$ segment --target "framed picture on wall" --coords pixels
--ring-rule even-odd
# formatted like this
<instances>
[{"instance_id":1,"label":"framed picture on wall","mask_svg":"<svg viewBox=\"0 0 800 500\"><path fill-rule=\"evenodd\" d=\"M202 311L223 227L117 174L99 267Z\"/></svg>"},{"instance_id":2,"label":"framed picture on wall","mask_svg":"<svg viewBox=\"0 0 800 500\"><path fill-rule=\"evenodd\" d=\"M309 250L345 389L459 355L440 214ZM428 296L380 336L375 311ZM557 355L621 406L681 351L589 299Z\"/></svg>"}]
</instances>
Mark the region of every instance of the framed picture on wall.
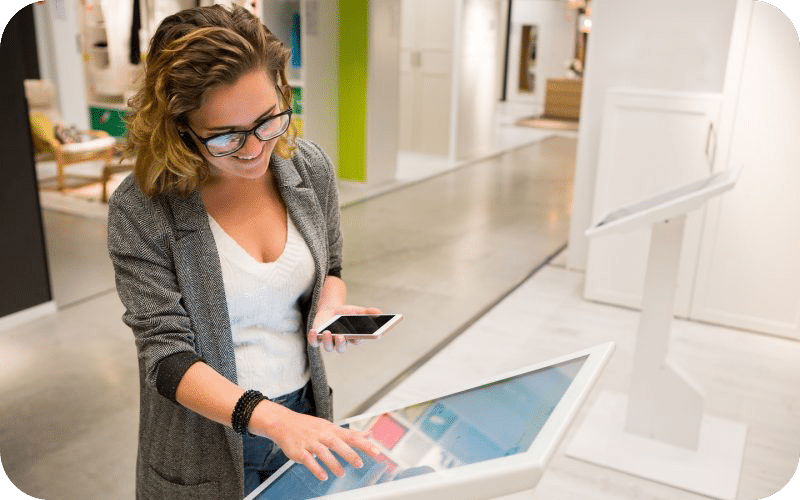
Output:
<instances>
[{"instance_id":1,"label":"framed picture on wall","mask_svg":"<svg viewBox=\"0 0 800 500\"><path fill-rule=\"evenodd\" d=\"M522 29L520 53L518 92L534 93L536 86L536 67L537 57L538 29L538 25L523 25Z\"/></svg>"}]
</instances>

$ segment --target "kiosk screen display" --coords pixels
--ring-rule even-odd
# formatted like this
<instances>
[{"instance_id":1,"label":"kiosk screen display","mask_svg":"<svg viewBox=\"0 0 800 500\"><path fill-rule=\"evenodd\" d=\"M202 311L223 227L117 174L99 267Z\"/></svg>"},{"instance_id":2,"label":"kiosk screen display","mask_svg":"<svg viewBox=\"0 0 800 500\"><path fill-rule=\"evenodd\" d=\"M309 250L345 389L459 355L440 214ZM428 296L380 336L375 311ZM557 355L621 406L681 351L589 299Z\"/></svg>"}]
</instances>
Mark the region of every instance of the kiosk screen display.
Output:
<instances>
[{"instance_id":1,"label":"kiosk screen display","mask_svg":"<svg viewBox=\"0 0 800 500\"><path fill-rule=\"evenodd\" d=\"M433 400L370 417L358 417L348 422L351 429L370 432L371 439L383 452L378 460L358 451L364 463L363 469L356 469L340 459L347 473L338 479L322 464L328 474L328 481L319 481L303 465L293 464L274 479L253 498L263 500L278 498L292 500L308 499L386 482L402 479L527 451L586 360L586 356Z\"/></svg>"}]
</instances>

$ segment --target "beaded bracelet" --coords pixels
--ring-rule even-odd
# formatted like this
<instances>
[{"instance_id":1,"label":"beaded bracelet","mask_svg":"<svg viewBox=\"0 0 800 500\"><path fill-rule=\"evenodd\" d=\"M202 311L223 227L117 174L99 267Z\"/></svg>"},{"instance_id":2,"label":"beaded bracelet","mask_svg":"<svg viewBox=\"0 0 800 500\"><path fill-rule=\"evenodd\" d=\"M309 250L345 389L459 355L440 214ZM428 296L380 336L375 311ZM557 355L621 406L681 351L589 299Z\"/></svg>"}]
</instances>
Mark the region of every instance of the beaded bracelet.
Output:
<instances>
[{"instance_id":1,"label":"beaded bracelet","mask_svg":"<svg viewBox=\"0 0 800 500\"><path fill-rule=\"evenodd\" d=\"M260 392L253 390L248 390L238 400L233 412L232 419L232 428L241 434L246 434L250 418L255 407L259 402L267 398L263 396Z\"/></svg>"},{"instance_id":2,"label":"beaded bracelet","mask_svg":"<svg viewBox=\"0 0 800 500\"><path fill-rule=\"evenodd\" d=\"M253 399L246 405L243 413L241 434L245 434L245 433L249 434L248 428L251 417L253 412L258 404L262 401L267 400L268 398L259 393L258 397Z\"/></svg>"},{"instance_id":3,"label":"beaded bracelet","mask_svg":"<svg viewBox=\"0 0 800 500\"><path fill-rule=\"evenodd\" d=\"M241 433L240 429L244 406L249 399L255 395L255 391L246 391L239 399L236 404L232 413L231 421L232 427L236 432Z\"/></svg>"},{"instance_id":4,"label":"beaded bracelet","mask_svg":"<svg viewBox=\"0 0 800 500\"><path fill-rule=\"evenodd\" d=\"M248 429L249 421L256 406L262 401L268 399L263 394L258 391L250 389L246 391L238 400L234 408L231 419L232 428L238 433L243 435L248 433Z\"/></svg>"}]
</instances>

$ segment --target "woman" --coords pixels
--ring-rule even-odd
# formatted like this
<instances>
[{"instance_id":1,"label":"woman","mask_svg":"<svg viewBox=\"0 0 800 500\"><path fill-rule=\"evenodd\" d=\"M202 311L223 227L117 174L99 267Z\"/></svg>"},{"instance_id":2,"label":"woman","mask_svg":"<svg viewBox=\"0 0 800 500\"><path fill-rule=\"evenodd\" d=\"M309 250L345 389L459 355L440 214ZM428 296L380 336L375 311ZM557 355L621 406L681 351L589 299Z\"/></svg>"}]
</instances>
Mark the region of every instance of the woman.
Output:
<instances>
[{"instance_id":1,"label":"woman","mask_svg":"<svg viewBox=\"0 0 800 500\"><path fill-rule=\"evenodd\" d=\"M337 313L378 313L377 309L345 305L346 287L341 278L341 238L335 177L330 161L318 146L302 140L288 140L291 112L285 69L290 51L245 9L216 6L186 10L164 19L150 43L142 87L132 100L128 123L130 147L137 153L135 172L115 192L109 203L108 244L115 270L118 293L126 308L123 318L135 333L140 369L140 431L137 466L137 498L239 498L248 493L289 458L305 465L321 480L327 479L320 462L338 476L344 470L332 451L357 468L362 462L355 450L378 455L365 436L333 425L331 399L314 327ZM344 351L345 342L325 331L321 341L326 349Z\"/></svg>"}]
</instances>

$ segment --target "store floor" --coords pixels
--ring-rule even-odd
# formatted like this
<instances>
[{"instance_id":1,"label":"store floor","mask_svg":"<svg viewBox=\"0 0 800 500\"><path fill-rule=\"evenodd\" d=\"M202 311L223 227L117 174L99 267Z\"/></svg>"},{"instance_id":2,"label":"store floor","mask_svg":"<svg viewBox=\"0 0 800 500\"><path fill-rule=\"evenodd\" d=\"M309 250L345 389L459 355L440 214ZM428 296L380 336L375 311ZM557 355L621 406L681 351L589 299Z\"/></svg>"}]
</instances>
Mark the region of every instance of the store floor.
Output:
<instances>
[{"instance_id":1,"label":"store floor","mask_svg":"<svg viewBox=\"0 0 800 500\"><path fill-rule=\"evenodd\" d=\"M382 340L352 349L345 355L325 354L339 418L372 406L419 400L456 384L547 359L608 340L618 341L617 351L598 384L602 388L624 391L637 315L633 311L584 302L579 295L583 276L546 262L563 248L567 235L575 140L553 137L345 207L342 220L345 237L345 274L352 303L369 304L406 314L406 320ZM103 221L44 211L44 220L58 313L0 334L0 349L4 359L0 377L0 451L7 475L25 492L44 499L133 499L138 402L136 354L130 331L119 321L123 309L113 289L113 275L105 250ZM679 361L709 391L708 408L713 414L744 421L750 425L739 499L763 498L783 486L795 468L800 447L799 343L692 323L681 323L674 349ZM536 490L512 496L521 498L698 499L702 497L567 458L561 449Z\"/></svg>"}]
</instances>

